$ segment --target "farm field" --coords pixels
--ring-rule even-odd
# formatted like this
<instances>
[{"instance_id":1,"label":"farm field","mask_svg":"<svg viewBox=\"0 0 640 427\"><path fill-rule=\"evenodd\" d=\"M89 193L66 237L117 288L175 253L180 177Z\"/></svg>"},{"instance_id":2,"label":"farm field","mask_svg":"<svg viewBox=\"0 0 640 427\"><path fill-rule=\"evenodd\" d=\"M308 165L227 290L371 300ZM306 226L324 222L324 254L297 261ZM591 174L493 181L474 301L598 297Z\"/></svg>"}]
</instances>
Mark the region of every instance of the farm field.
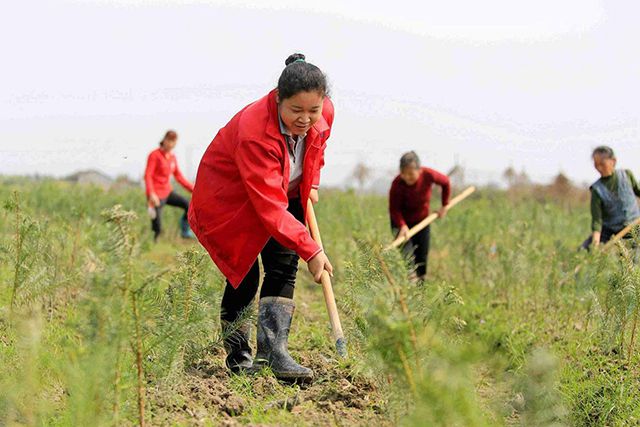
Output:
<instances>
[{"instance_id":1,"label":"farm field","mask_svg":"<svg viewBox=\"0 0 640 427\"><path fill-rule=\"evenodd\" d=\"M322 192L316 210L326 250L335 268L334 289L349 347L349 357L341 360L335 352L320 286L313 283L302 263L295 297L297 306L290 342L291 354L316 372L316 380L309 386L282 384L268 374L229 376L224 367L218 317L224 280L199 244L178 237L178 210L165 209L165 233L158 244L153 244L141 188L104 189L49 180L34 181L18 178L0 179L0 425L16 426L203 425L276 425L609 426L640 425L640 381L638 323L640 312L640 277L630 250L622 245L607 253L575 251L589 231L588 203L529 197L498 190L480 190L432 226L432 246L427 284L412 283L399 252L381 250L391 239L385 197L330 190Z\"/></svg>"}]
</instances>

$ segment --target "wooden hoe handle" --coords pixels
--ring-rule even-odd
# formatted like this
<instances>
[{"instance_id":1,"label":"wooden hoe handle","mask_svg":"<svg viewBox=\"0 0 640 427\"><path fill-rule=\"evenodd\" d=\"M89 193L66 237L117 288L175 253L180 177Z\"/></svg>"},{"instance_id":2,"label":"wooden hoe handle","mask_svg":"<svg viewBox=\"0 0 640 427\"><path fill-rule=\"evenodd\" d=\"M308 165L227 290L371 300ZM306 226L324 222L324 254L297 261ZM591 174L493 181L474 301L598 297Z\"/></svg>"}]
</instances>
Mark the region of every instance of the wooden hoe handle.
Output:
<instances>
[{"instance_id":1,"label":"wooden hoe handle","mask_svg":"<svg viewBox=\"0 0 640 427\"><path fill-rule=\"evenodd\" d=\"M399 246L408 240L420 231L427 227L430 224L435 221L438 217L438 213L433 213L416 225L409 230L408 234L405 238L399 237L384 249L388 250ZM470 186L457 196L450 200L449 204L445 207L447 211L474 192L476 188L474 186Z\"/></svg>"},{"instance_id":2,"label":"wooden hoe handle","mask_svg":"<svg viewBox=\"0 0 640 427\"><path fill-rule=\"evenodd\" d=\"M337 351L340 356L347 357L347 350L343 332L338 312L332 287L331 279L327 271L323 271L321 278L321 282L325 301L331 325ZM307 212L307 220L310 232L312 237L321 248L323 248L322 241L315 214L312 202L308 199Z\"/></svg>"},{"instance_id":3,"label":"wooden hoe handle","mask_svg":"<svg viewBox=\"0 0 640 427\"><path fill-rule=\"evenodd\" d=\"M628 233L632 231L632 229L640 223L640 217L632 222L615 235L604 245L603 250L607 250L612 246L618 241L625 237Z\"/></svg>"}]
</instances>

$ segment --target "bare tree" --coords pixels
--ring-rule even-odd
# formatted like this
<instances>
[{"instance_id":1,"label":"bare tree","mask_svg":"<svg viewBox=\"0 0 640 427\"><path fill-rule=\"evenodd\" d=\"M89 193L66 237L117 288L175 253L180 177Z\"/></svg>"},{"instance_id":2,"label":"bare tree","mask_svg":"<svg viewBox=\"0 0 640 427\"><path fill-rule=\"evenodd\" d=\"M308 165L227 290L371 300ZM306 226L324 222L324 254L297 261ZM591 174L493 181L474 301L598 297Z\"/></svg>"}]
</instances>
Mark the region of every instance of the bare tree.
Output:
<instances>
[{"instance_id":1,"label":"bare tree","mask_svg":"<svg viewBox=\"0 0 640 427\"><path fill-rule=\"evenodd\" d=\"M370 167L366 166L363 162L359 162L355 167L352 173L352 177L358 184L359 190L362 191L365 185L372 175L373 171Z\"/></svg>"},{"instance_id":2,"label":"bare tree","mask_svg":"<svg viewBox=\"0 0 640 427\"><path fill-rule=\"evenodd\" d=\"M519 186L527 186L531 184L531 181L526 172L523 168L520 173L517 175L516 180L516 184Z\"/></svg>"},{"instance_id":3,"label":"bare tree","mask_svg":"<svg viewBox=\"0 0 640 427\"><path fill-rule=\"evenodd\" d=\"M515 170L512 166L509 166L503 173L503 177L506 181L509 187L513 187L516 184L517 180L517 174Z\"/></svg>"},{"instance_id":4,"label":"bare tree","mask_svg":"<svg viewBox=\"0 0 640 427\"><path fill-rule=\"evenodd\" d=\"M456 163L454 167L447 174L452 184L455 188L459 188L464 186L465 180L465 170L460 164Z\"/></svg>"}]
</instances>

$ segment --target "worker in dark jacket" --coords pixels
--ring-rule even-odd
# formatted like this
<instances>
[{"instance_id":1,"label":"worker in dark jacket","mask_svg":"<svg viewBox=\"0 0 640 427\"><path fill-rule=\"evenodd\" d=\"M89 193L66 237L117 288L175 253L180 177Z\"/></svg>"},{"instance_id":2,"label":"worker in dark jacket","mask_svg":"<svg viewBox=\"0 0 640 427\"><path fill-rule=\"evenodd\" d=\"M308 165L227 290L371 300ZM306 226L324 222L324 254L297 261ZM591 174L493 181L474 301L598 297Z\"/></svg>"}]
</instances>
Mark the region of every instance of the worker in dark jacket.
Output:
<instances>
[{"instance_id":1,"label":"worker in dark jacket","mask_svg":"<svg viewBox=\"0 0 640 427\"><path fill-rule=\"evenodd\" d=\"M442 206L438 213L439 217L444 217L451 192L449 177L431 168L421 167L419 156L412 151L402 156L400 162L400 173L394 180L391 186L389 200L389 209L392 228L397 237L406 236L410 229L428 216L430 212L430 202L433 184L438 184L442 189ZM430 227L426 227L412 237L408 243L403 246L403 253L414 262L418 280L423 281L426 276L430 241Z\"/></svg>"},{"instance_id":2,"label":"worker in dark jacket","mask_svg":"<svg viewBox=\"0 0 640 427\"><path fill-rule=\"evenodd\" d=\"M637 202L636 197L640 197L640 188L634 176L630 170L619 169L615 168L617 160L613 150L606 146L600 146L595 149L592 154L595 169L600 173L601 177L590 187L591 197L592 235L583 243L582 247L588 249L590 245L597 246L608 241L625 227L640 217L640 209ZM627 234L627 238L632 236Z\"/></svg>"}]
</instances>

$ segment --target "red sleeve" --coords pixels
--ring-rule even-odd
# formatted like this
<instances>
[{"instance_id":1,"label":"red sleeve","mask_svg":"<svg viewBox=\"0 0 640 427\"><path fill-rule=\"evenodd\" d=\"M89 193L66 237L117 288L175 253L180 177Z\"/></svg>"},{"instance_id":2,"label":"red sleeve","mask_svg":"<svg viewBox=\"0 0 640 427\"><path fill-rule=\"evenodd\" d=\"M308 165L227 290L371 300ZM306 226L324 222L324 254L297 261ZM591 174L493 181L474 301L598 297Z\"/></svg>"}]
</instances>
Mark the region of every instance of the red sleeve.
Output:
<instances>
[{"instance_id":1,"label":"red sleeve","mask_svg":"<svg viewBox=\"0 0 640 427\"><path fill-rule=\"evenodd\" d=\"M243 141L238 144L235 154L235 161L240 173L241 178L253 207L270 235L286 248L296 251L306 262L322 250L311 237L305 226L287 211L288 203L287 195L283 185L282 169L277 148L254 141Z\"/></svg>"},{"instance_id":2,"label":"red sleeve","mask_svg":"<svg viewBox=\"0 0 640 427\"><path fill-rule=\"evenodd\" d=\"M438 184L442 189L442 206L446 206L449 202L451 192L451 188L450 181L447 175L441 173L432 169L427 169L431 174L433 178L434 183Z\"/></svg>"},{"instance_id":3,"label":"red sleeve","mask_svg":"<svg viewBox=\"0 0 640 427\"><path fill-rule=\"evenodd\" d=\"M157 160L155 156L153 151L148 157L144 177L145 184L146 190L146 194L148 197L151 193L155 193L155 189L153 185L153 181L152 176L155 169L157 165Z\"/></svg>"},{"instance_id":4,"label":"red sleeve","mask_svg":"<svg viewBox=\"0 0 640 427\"><path fill-rule=\"evenodd\" d=\"M186 179L180 170L178 166L177 159L174 158L175 165L174 176L179 183L186 189L190 192L193 192L194 187L192 183Z\"/></svg>"},{"instance_id":5,"label":"red sleeve","mask_svg":"<svg viewBox=\"0 0 640 427\"><path fill-rule=\"evenodd\" d=\"M325 144L322 149L321 155L318 168L315 172L311 188L314 189L319 189L320 181L320 173L325 163L324 158L324 153L326 146Z\"/></svg>"},{"instance_id":6,"label":"red sleeve","mask_svg":"<svg viewBox=\"0 0 640 427\"><path fill-rule=\"evenodd\" d=\"M328 139L330 135L330 130L332 126L334 118L334 109L333 104L330 99L327 98L327 102L326 100L323 107L323 116L329 127L329 131L327 131L327 135L323 137L323 146L322 150L318 169L315 172L312 182L312 189L318 189L320 184L320 173L325 164L324 156L326 145L325 143Z\"/></svg>"},{"instance_id":7,"label":"red sleeve","mask_svg":"<svg viewBox=\"0 0 640 427\"><path fill-rule=\"evenodd\" d=\"M405 220L400 209L402 198L401 192L398 186L397 180L394 180L391 186L389 197L389 211L392 222L395 226L401 227L407 225Z\"/></svg>"}]
</instances>

